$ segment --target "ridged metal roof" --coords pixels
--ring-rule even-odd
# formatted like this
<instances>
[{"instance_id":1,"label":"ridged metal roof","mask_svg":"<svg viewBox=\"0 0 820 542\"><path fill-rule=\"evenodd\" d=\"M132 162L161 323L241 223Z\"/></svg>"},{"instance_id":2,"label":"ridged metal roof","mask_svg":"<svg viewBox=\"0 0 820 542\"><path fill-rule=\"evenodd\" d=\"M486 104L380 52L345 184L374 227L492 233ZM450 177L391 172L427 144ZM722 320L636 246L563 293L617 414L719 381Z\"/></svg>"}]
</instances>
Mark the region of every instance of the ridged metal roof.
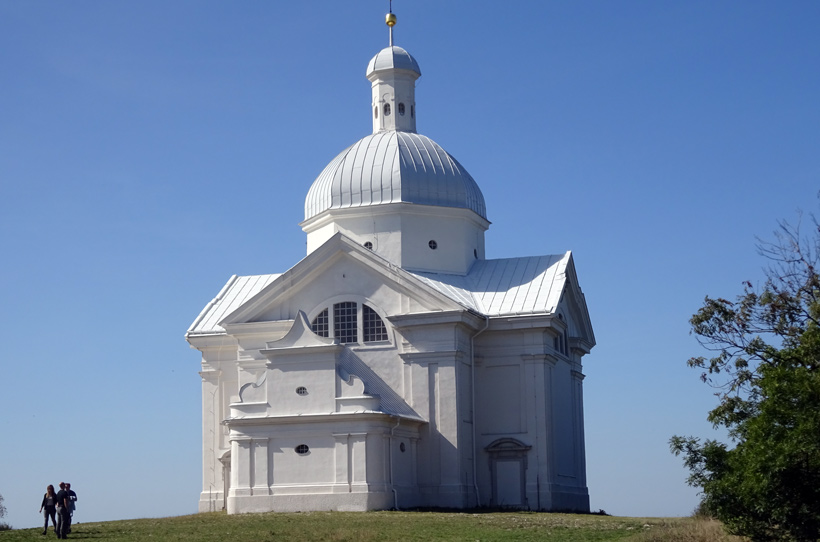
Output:
<instances>
[{"instance_id":1,"label":"ridged metal roof","mask_svg":"<svg viewBox=\"0 0 820 542\"><path fill-rule=\"evenodd\" d=\"M568 252L564 254L529 257L476 261L466 276L432 273L410 272L424 283L465 307L487 316L495 316L552 313L557 309L566 281L566 271L572 254ZM188 336L218 334L226 332L217 324L281 275L279 274L248 276L233 276L214 299L203 310L188 330Z\"/></svg>"},{"instance_id":2,"label":"ridged metal roof","mask_svg":"<svg viewBox=\"0 0 820 542\"><path fill-rule=\"evenodd\" d=\"M221 320L276 279L281 274L268 274L270 275L232 276L219 293L201 312L188 329L187 335L195 335L220 334L224 333L224 329L217 325Z\"/></svg>"},{"instance_id":3,"label":"ridged metal roof","mask_svg":"<svg viewBox=\"0 0 820 542\"><path fill-rule=\"evenodd\" d=\"M386 131L369 135L346 149L331 161L312 184L305 201L305 220L309 219L329 209L349 208L402 202L436 206L471 209L486 220L486 212L484 198L477 184L465 169L441 147L429 138L418 133Z\"/></svg>"},{"instance_id":4,"label":"ridged metal roof","mask_svg":"<svg viewBox=\"0 0 820 542\"><path fill-rule=\"evenodd\" d=\"M368 64L366 73L368 78L372 72L390 69L402 69L412 71L416 73L420 76L421 74L419 66L415 58L402 48L397 46L392 46L382 50L373 57Z\"/></svg>"},{"instance_id":5,"label":"ridged metal roof","mask_svg":"<svg viewBox=\"0 0 820 542\"><path fill-rule=\"evenodd\" d=\"M435 289L461 304L487 316L526 314L553 313L557 309L566 279L566 270L572 253L568 252L564 254L530 257L476 261L466 276L432 273L412 272L418 277Z\"/></svg>"}]
</instances>

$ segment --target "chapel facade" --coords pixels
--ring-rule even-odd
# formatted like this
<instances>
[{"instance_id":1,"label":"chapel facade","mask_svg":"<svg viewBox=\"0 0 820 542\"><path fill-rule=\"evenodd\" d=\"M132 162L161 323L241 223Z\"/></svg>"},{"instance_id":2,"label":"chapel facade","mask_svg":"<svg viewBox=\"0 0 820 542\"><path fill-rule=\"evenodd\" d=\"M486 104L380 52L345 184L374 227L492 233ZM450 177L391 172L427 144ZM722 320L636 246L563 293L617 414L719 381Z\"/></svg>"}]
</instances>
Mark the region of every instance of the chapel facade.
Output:
<instances>
[{"instance_id":1,"label":"chapel facade","mask_svg":"<svg viewBox=\"0 0 820 542\"><path fill-rule=\"evenodd\" d=\"M434 141L416 131L415 81L422 74L415 58L391 42L395 17L390 13L391 44L371 58L365 74L371 85L373 131L334 158L308 189L302 228L307 236L307 257L282 274L232 277L189 327L185 339L202 354L203 482L199 511L227 509L228 513L273 511L360 510L423 507L470 508L483 506L541 510L589 511L585 461L582 359L596 343L571 253L486 260L484 234L490 224L481 190L463 166Z\"/></svg>"}]
</instances>

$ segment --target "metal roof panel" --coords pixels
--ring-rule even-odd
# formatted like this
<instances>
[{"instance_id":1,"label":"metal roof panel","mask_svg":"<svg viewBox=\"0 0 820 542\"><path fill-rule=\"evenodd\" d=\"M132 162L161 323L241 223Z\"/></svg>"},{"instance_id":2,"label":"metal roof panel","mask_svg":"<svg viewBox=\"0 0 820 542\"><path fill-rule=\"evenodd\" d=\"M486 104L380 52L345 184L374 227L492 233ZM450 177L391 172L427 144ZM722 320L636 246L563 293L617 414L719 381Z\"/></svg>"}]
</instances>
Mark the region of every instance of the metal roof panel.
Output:
<instances>
[{"instance_id":1,"label":"metal roof panel","mask_svg":"<svg viewBox=\"0 0 820 542\"><path fill-rule=\"evenodd\" d=\"M268 274L268 275L234 276L229 280L217 296L203 310L197 318L191 325L188 331L189 335L224 333L224 329L218 325L223 318L259 292L279 276L281 274Z\"/></svg>"},{"instance_id":2,"label":"metal roof panel","mask_svg":"<svg viewBox=\"0 0 820 542\"><path fill-rule=\"evenodd\" d=\"M470 308L488 316L495 316L511 314L528 314L551 313L557 308L564 285L566 265L571 255L568 251L566 254L476 261L466 276L437 273L412 272L426 283L464 306Z\"/></svg>"}]
</instances>

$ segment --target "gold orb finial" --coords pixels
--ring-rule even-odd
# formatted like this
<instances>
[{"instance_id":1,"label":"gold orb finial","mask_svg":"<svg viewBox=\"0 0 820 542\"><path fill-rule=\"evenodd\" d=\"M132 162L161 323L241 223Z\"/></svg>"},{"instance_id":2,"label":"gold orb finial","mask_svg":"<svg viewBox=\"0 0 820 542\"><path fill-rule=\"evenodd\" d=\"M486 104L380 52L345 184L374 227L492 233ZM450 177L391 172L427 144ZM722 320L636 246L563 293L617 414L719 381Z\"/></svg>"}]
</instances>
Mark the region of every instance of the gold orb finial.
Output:
<instances>
[{"instance_id":1,"label":"gold orb finial","mask_svg":"<svg viewBox=\"0 0 820 542\"><path fill-rule=\"evenodd\" d=\"M392 28L396 23L397 19L396 15L391 12L387 14L386 15L386 25Z\"/></svg>"}]
</instances>

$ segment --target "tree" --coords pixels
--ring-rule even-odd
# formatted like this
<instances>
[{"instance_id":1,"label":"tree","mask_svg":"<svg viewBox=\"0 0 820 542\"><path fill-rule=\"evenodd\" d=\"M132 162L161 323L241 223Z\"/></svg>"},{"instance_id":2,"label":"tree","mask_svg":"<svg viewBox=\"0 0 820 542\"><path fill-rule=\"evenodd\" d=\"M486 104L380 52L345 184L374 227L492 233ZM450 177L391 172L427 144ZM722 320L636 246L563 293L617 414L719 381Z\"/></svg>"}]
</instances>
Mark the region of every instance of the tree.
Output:
<instances>
[{"instance_id":1,"label":"tree","mask_svg":"<svg viewBox=\"0 0 820 542\"><path fill-rule=\"evenodd\" d=\"M1 493L0 496L0 520L5 517L7 511L4 503L4 499ZM9 530L11 528L7 523L0 521L0 531Z\"/></svg>"},{"instance_id":2,"label":"tree","mask_svg":"<svg viewBox=\"0 0 820 542\"><path fill-rule=\"evenodd\" d=\"M820 278L817 271L820 254L820 226L812 218L812 231L809 237L802 236L800 228L781 221L773 242L758 242L759 252L769 260L764 287L757 289L749 282L744 282L744 292L733 301L707 297L703 306L691 319L692 332L713 357L692 357L687 364L702 371L701 379L717 389L718 406L708 413L708 420L716 427L726 428L733 447L717 441L675 436L669 442L674 455L683 455L685 465L691 472L687 483L702 489L702 508L723 522L731 533L747 536L754 541L817 541L820 537Z\"/></svg>"}]
</instances>

